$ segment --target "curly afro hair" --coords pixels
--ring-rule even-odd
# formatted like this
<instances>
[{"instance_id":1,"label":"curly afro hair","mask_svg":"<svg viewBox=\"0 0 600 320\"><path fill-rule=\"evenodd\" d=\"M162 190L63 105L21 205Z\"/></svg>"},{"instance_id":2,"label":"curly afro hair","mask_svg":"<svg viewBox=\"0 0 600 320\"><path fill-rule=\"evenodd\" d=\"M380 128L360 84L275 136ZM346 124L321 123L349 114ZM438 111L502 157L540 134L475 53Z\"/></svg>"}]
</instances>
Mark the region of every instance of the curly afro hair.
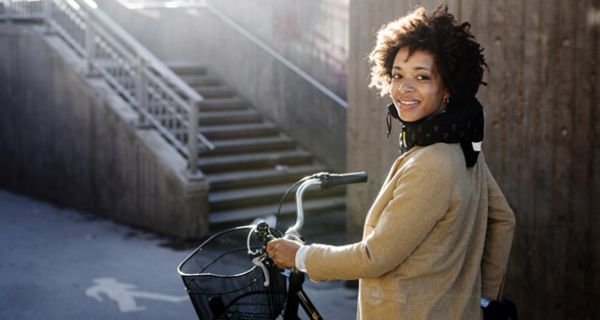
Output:
<instances>
[{"instance_id":1,"label":"curly afro hair","mask_svg":"<svg viewBox=\"0 0 600 320\"><path fill-rule=\"evenodd\" d=\"M474 98L478 90L480 84L487 85L482 80L484 66L488 68L482 53L483 49L476 41L470 30L470 25L467 21L459 24L445 6L441 5L431 15L427 15L425 8L419 8L405 16L384 26L378 31L376 46L368 57L371 64L371 81L369 87L376 87L382 96L389 94L392 68L394 59L400 48L407 47L411 55L418 50L426 51L432 54L444 86L449 91L451 99L461 100Z\"/></svg>"}]
</instances>

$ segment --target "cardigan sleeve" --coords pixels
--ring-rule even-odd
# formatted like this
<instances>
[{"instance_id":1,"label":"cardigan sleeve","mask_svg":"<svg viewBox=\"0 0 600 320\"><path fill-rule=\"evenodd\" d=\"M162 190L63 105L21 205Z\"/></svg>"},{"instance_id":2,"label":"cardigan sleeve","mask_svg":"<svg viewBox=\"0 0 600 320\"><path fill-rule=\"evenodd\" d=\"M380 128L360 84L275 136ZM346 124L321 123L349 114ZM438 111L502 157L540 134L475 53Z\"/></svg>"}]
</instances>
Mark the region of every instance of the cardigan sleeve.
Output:
<instances>
[{"instance_id":1,"label":"cardigan sleeve","mask_svg":"<svg viewBox=\"0 0 600 320\"><path fill-rule=\"evenodd\" d=\"M334 246L314 244L309 247L306 253L305 265L311 280L318 281L336 279L352 279L377 277L395 268L403 262L427 236L439 220L443 218L449 208L453 179L452 168L444 158L434 156L414 158L398 169L396 182L392 197L383 210L376 226L365 226L374 229L362 241L344 246Z\"/></svg>"},{"instance_id":2,"label":"cardigan sleeve","mask_svg":"<svg viewBox=\"0 0 600 320\"><path fill-rule=\"evenodd\" d=\"M502 294L504 278L510 253L515 227L515 217L505 197L491 173L486 165L485 169L488 183L488 222L484 249L481 266L482 280L482 296L492 299L500 299Z\"/></svg>"}]
</instances>

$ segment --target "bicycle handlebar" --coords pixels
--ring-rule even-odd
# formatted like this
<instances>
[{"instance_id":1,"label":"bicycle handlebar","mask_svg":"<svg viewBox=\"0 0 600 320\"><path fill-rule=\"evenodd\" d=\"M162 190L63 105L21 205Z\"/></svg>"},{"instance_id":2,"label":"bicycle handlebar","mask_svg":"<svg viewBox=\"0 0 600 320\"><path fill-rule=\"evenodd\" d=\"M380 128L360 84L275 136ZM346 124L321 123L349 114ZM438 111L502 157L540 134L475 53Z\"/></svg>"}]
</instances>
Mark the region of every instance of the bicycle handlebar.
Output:
<instances>
[{"instance_id":1,"label":"bicycle handlebar","mask_svg":"<svg viewBox=\"0 0 600 320\"><path fill-rule=\"evenodd\" d=\"M363 183L368 180L368 176L366 172L358 172L339 174L332 174L324 172L316 174L316 178L318 178L321 182L321 186L323 189L337 186L341 185L357 183Z\"/></svg>"},{"instance_id":2,"label":"bicycle handlebar","mask_svg":"<svg viewBox=\"0 0 600 320\"><path fill-rule=\"evenodd\" d=\"M289 239L292 238L296 238L295 240L301 240L300 230L302 229L304 221L303 202L303 194L310 187L319 185L323 189L348 184L367 182L368 177L366 172L359 172L340 174L332 174L325 172L321 172L305 178L306 179L298 188L296 192L297 216L296 223L285 232L285 238Z\"/></svg>"},{"instance_id":3,"label":"bicycle handlebar","mask_svg":"<svg viewBox=\"0 0 600 320\"><path fill-rule=\"evenodd\" d=\"M303 178L296 183L302 182L296 192L297 216L296 223L285 232L284 238L302 241L300 231L303 226L304 221L303 200L303 195L306 190L313 186L319 186L323 189L347 184L367 182L367 172L360 172L340 174L332 174L325 172L321 172ZM276 230L279 237L281 234L275 229L271 229L265 221L253 226L247 237L247 246L248 254L252 257L252 261L254 265L261 267L265 275L264 287L268 287L270 282L269 274L265 263L270 264L265 252L264 247L254 250L251 247L251 237L255 235L266 244L270 240L274 239L277 235L272 234L270 230Z\"/></svg>"}]
</instances>

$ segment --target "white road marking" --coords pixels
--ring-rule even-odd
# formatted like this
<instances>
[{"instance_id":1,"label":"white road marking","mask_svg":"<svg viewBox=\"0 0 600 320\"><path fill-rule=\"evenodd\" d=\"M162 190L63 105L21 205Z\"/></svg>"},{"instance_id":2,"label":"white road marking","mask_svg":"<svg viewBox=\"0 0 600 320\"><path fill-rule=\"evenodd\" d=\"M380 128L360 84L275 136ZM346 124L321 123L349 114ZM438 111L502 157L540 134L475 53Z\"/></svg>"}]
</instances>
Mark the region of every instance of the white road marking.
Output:
<instances>
[{"instance_id":1,"label":"white road marking","mask_svg":"<svg viewBox=\"0 0 600 320\"><path fill-rule=\"evenodd\" d=\"M146 306L139 306L136 301L136 298L157 300L167 302L177 303L188 300L188 296L175 296L149 292L136 290L136 286L131 284L121 283L112 278L98 278L93 280L94 284L85 291L86 295L100 302L102 301L101 293L117 303L120 311L124 313L129 312L146 310Z\"/></svg>"}]
</instances>

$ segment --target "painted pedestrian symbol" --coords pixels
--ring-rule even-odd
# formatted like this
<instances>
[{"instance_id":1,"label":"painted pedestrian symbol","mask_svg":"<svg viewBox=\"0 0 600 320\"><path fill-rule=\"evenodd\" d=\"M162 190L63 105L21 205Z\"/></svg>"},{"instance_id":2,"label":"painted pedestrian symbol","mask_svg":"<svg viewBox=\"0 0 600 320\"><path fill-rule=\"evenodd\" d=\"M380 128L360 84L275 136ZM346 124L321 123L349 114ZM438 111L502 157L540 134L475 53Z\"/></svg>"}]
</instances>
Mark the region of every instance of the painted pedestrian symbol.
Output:
<instances>
[{"instance_id":1,"label":"painted pedestrian symbol","mask_svg":"<svg viewBox=\"0 0 600 320\"><path fill-rule=\"evenodd\" d=\"M188 296L174 296L137 290L135 285L119 282L112 278L97 278L92 281L96 284L85 290L86 295L97 300L97 301L102 302L102 295L106 296L111 300L117 303L120 311L124 313L127 312L141 311L146 309L146 306L138 305L136 299L148 299L176 303L188 300Z\"/></svg>"}]
</instances>

